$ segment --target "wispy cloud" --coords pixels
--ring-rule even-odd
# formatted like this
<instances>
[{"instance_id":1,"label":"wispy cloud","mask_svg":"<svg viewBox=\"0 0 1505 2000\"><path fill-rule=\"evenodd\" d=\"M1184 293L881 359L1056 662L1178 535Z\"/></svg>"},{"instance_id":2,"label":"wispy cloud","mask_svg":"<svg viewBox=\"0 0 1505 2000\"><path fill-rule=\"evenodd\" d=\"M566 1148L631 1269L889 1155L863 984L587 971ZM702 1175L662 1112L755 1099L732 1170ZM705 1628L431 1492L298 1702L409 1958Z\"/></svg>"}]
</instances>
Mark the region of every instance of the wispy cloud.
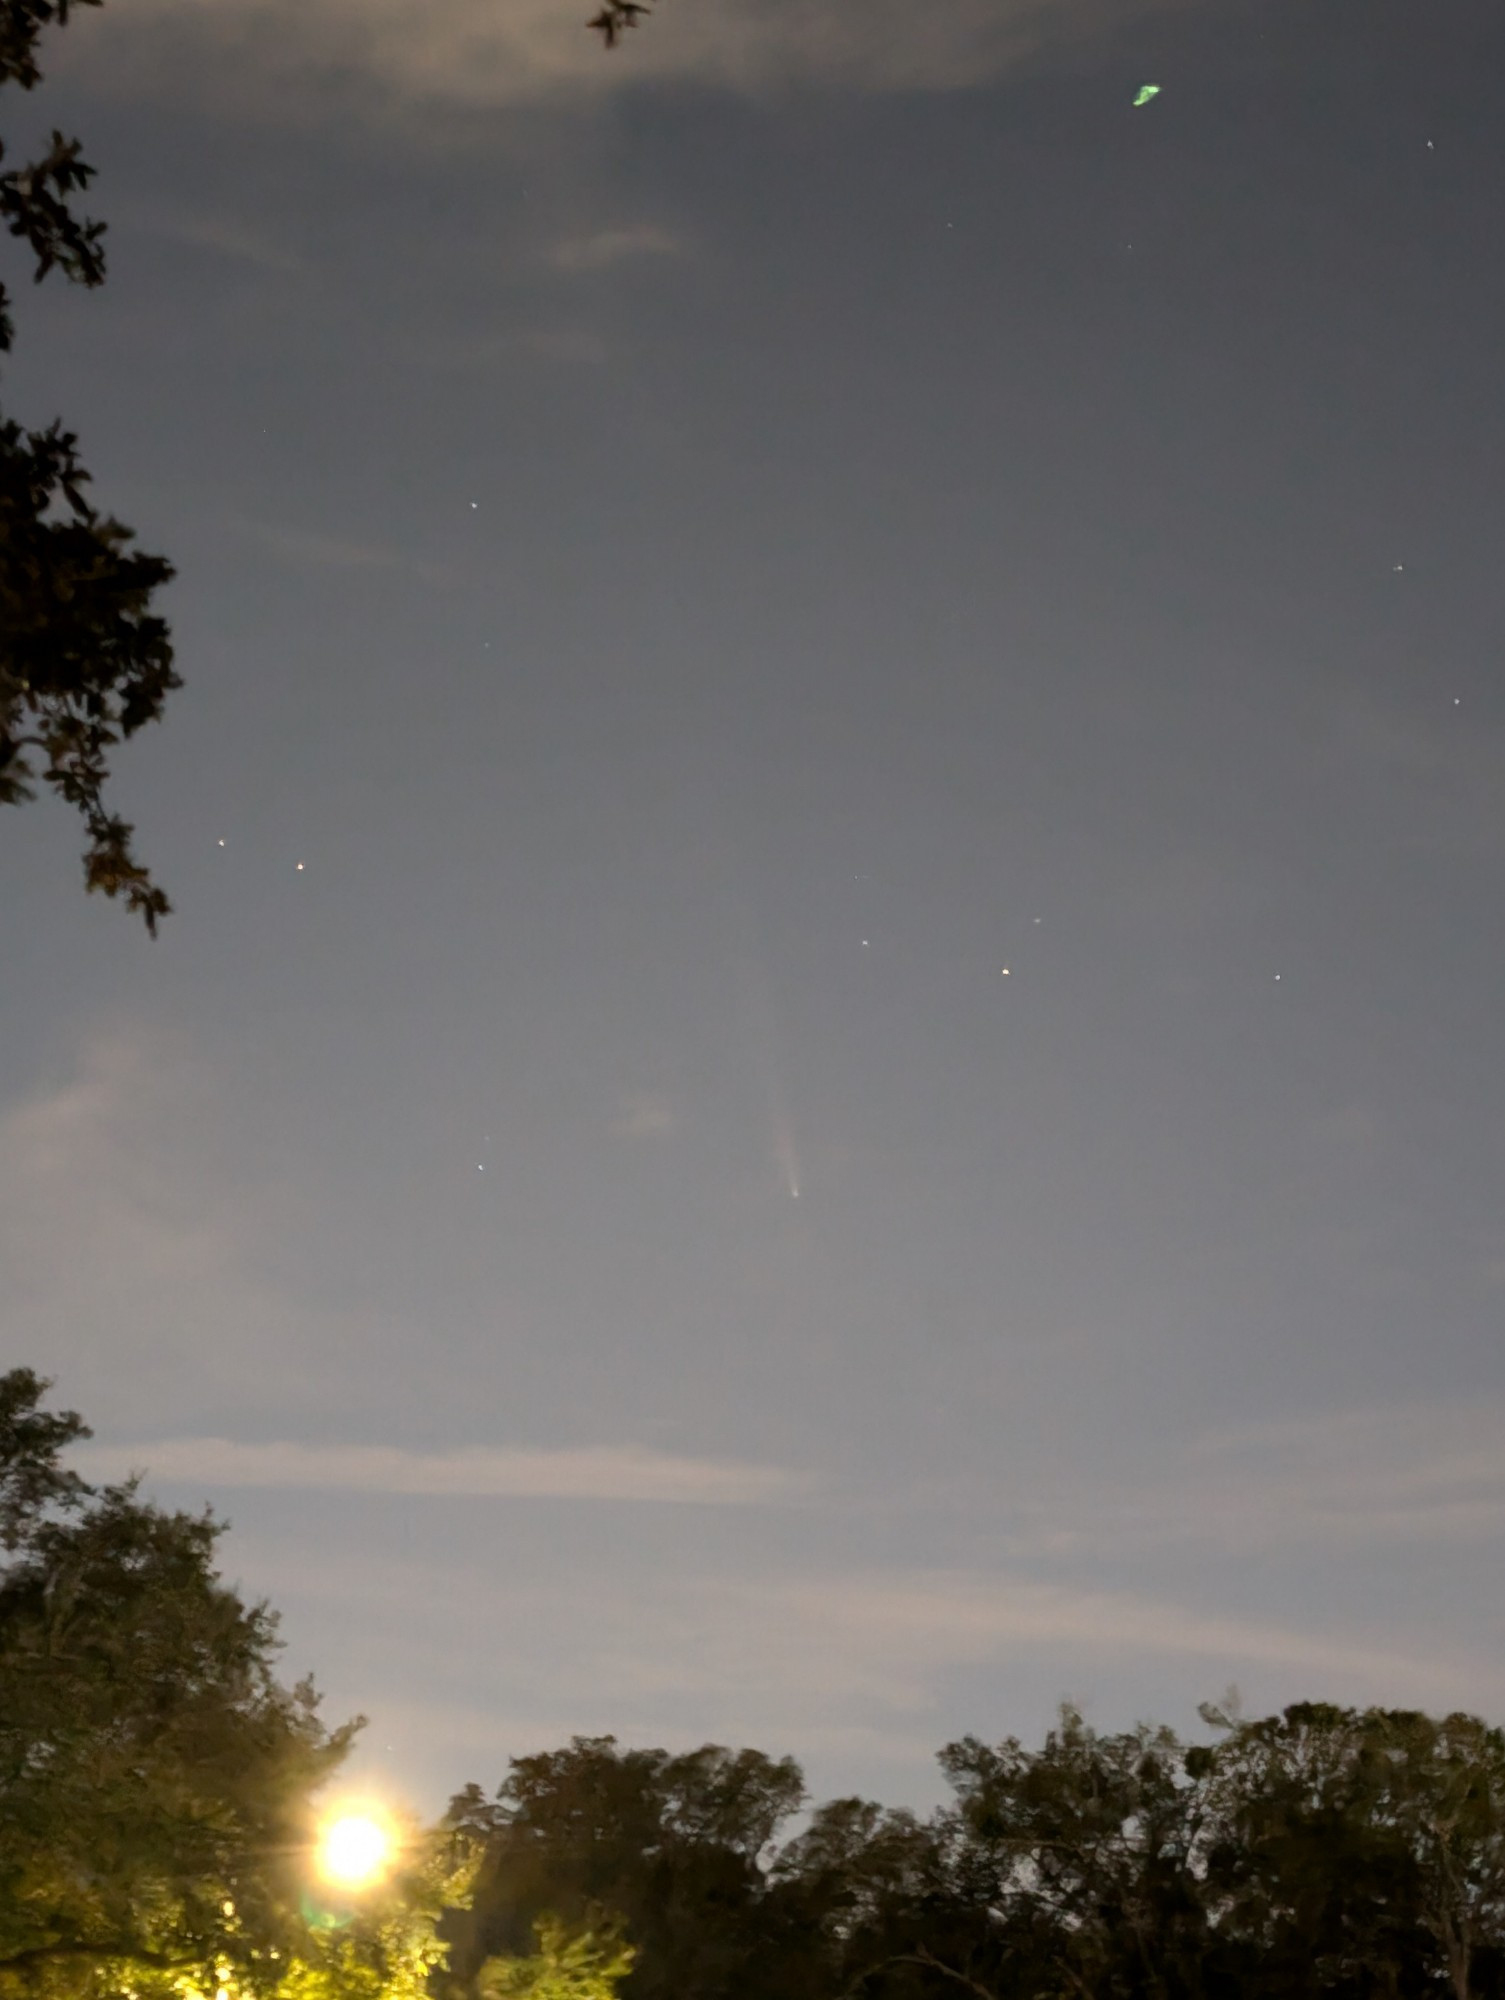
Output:
<instances>
[{"instance_id":1,"label":"wispy cloud","mask_svg":"<svg viewBox=\"0 0 1505 2000\"><path fill-rule=\"evenodd\" d=\"M632 1445L547 1449L468 1447L438 1452L359 1444L316 1445L292 1441L240 1442L215 1437L188 1437L133 1444L90 1445L75 1454L81 1467L93 1476L118 1477L144 1467L155 1482L210 1487L340 1491L450 1497L533 1498L712 1505L748 1505L787 1501L808 1490L809 1480L784 1468L677 1456Z\"/></svg>"},{"instance_id":2,"label":"wispy cloud","mask_svg":"<svg viewBox=\"0 0 1505 2000\"><path fill-rule=\"evenodd\" d=\"M310 531L245 520L239 524L245 532L274 552L297 564L320 568L359 570L392 567L401 560L394 552L376 545Z\"/></svg>"},{"instance_id":3,"label":"wispy cloud","mask_svg":"<svg viewBox=\"0 0 1505 2000\"><path fill-rule=\"evenodd\" d=\"M547 365L570 367L601 367L608 359L609 349L604 339L590 328L569 326L533 326L495 332L437 337L414 344L416 358L430 367L457 370L481 370L498 367L515 368L521 360L531 359Z\"/></svg>"},{"instance_id":4,"label":"wispy cloud","mask_svg":"<svg viewBox=\"0 0 1505 2000\"><path fill-rule=\"evenodd\" d=\"M587 234L568 238L556 244L549 254L549 260L557 269L569 273L586 273L602 270L629 261L647 258L672 258L684 254L683 242L669 231L651 223L601 229Z\"/></svg>"},{"instance_id":5,"label":"wispy cloud","mask_svg":"<svg viewBox=\"0 0 1505 2000\"><path fill-rule=\"evenodd\" d=\"M1130 1591L1096 1591L1014 1577L945 1571L911 1575L844 1578L750 1592L727 1586L742 1614L726 1622L729 1630L765 1635L753 1643L752 1672L773 1671L769 1651L793 1642L813 1655L841 1645L849 1674L868 1661L872 1693L886 1692L901 1707L923 1700L924 1685L943 1668L1000 1663L1027 1650L1102 1658L1129 1651L1149 1656L1187 1656L1217 1664L1220 1670L1287 1669L1363 1687L1402 1687L1442 1699L1462 1698L1479 1683L1454 1661L1375 1644L1372 1635L1326 1630L1228 1615Z\"/></svg>"},{"instance_id":6,"label":"wispy cloud","mask_svg":"<svg viewBox=\"0 0 1505 2000\"><path fill-rule=\"evenodd\" d=\"M277 1422L275 1411L319 1407L326 1396L348 1408L352 1356L397 1350L412 1335L369 1303L304 1296L278 1269L266 1246L285 1231L284 1175L269 1174L244 1141L231 1141L224 1079L180 1036L123 1029L88 1037L67 1069L0 1114L0 1357L23 1360L57 1379L59 1396L96 1422L107 1411L117 1428L195 1427L219 1420L205 1415L233 1406L243 1422Z\"/></svg>"},{"instance_id":7,"label":"wispy cloud","mask_svg":"<svg viewBox=\"0 0 1505 2000\"><path fill-rule=\"evenodd\" d=\"M931 1495L940 1505L975 1510L985 1495L1011 1526L1002 1532L1011 1555L1028 1559L1126 1561L1171 1548L1214 1550L1222 1555L1277 1550L1313 1555L1398 1545L1467 1545L1505 1538L1505 1401L1490 1397L1467 1404L1438 1402L1330 1410L1295 1419L1209 1432L1160 1457L1153 1474L1093 1480L1078 1475L1057 1493L1036 1483L1016 1500L990 1483L962 1478Z\"/></svg>"},{"instance_id":8,"label":"wispy cloud","mask_svg":"<svg viewBox=\"0 0 1505 2000\"><path fill-rule=\"evenodd\" d=\"M685 1728L825 1754L876 1756L925 1768L945 1732L989 1726L990 1703L972 1709L978 1675L1038 1689L1046 1705L1065 1687L1095 1683L1109 1664L1120 1679L1136 1660L1192 1697L1234 1681L1277 1702L1317 1685L1337 1699L1488 1708L1501 1684L1491 1654L1459 1642L1408 1648L1383 1632L1322 1617L1274 1620L1193 1605L1169 1593L1082 1589L977 1569L841 1567L744 1578L658 1567L564 1583L541 1571L481 1575L439 1561L394 1561L354 1549L337 1560L263 1545L255 1580L315 1616L373 1636L387 1629L395 1609L423 1605L427 1616L404 1625L405 1687L445 1687L445 1698L466 1701L469 1684L453 1663L492 1657L499 1632L509 1633L510 1749L521 1750L576 1729L620 1729L646 1741L668 1741ZM381 1688L358 1685L344 1694L385 1720ZM956 1687L972 1687L967 1713L955 1706Z\"/></svg>"},{"instance_id":9,"label":"wispy cloud","mask_svg":"<svg viewBox=\"0 0 1505 2000\"><path fill-rule=\"evenodd\" d=\"M241 517L231 525L285 561L300 567L347 571L405 569L434 580L443 574L437 566L419 561L400 551L383 545L319 531L264 522Z\"/></svg>"},{"instance_id":10,"label":"wispy cloud","mask_svg":"<svg viewBox=\"0 0 1505 2000\"><path fill-rule=\"evenodd\" d=\"M648 1138L664 1136L674 1128L675 1118L671 1102L662 1093L644 1091L624 1094L611 1128L617 1136L631 1138Z\"/></svg>"},{"instance_id":11,"label":"wispy cloud","mask_svg":"<svg viewBox=\"0 0 1505 2000\"><path fill-rule=\"evenodd\" d=\"M94 49L109 48L112 80L131 88L166 88L183 68L201 62L205 40L236 56L218 69L225 89L245 94L268 82L296 92L359 68L395 103L447 102L485 107L607 92L637 83L679 80L749 92L813 80L864 90L950 90L983 83L1042 45L1108 13L1101 0L940 0L920 8L908 0L876 0L856 9L813 0L668 0L610 56L583 26L588 9L550 0L434 0L417 10L400 0L236 0L137 0L91 38ZM1130 0L1140 12L1168 0Z\"/></svg>"},{"instance_id":12,"label":"wispy cloud","mask_svg":"<svg viewBox=\"0 0 1505 2000\"><path fill-rule=\"evenodd\" d=\"M121 220L146 235L184 244L277 275L301 274L307 270L306 260L260 229L227 216L180 213L127 213Z\"/></svg>"},{"instance_id":13,"label":"wispy cloud","mask_svg":"<svg viewBox=\"0 0 1505 2000\"><path fill-rule=\"evenodd\" d=\"M1207 1481L1209 1503L1221 1491L1223 1516L1245 1512L1257 1494L1261 1512L1290 1532L1370 1540L1475 1538L1505 1533L1505 1403L1492 1397L1475 1402L1358 1408L1211 1434L1198 1442L1189 1467Z\"/></svg>"},{"instance_id":14,"label":"wispy cloud","mask_svg":"<svg viewBox=\"0 0 1505 2000\"><path fill-rule=\"evenodd\" d=\"M0 1301L0 1350L74 1378L95 1373L89 1363L97 1355L109 1385L148 1396L169 1379L197 1333L163 1313L164 1298L200 1304L215 1295L236 1251L231 1208L183 1173L156 1138L167 1127L191 1131L202 1109L206 1081L186 1050L152 1051L136 1036L102 1036L87 1044L74 1070L0 1113L0 1266L6 1278ZM137 1348L132 1369L118 1365L114 1357L148 1328L155 1367ZM222 1367L237 1351L223 1346L204 1358L206 1370ZM77 1393L75 1380L64 1380L65 1392Z\"/></svg>"}]
</instances>

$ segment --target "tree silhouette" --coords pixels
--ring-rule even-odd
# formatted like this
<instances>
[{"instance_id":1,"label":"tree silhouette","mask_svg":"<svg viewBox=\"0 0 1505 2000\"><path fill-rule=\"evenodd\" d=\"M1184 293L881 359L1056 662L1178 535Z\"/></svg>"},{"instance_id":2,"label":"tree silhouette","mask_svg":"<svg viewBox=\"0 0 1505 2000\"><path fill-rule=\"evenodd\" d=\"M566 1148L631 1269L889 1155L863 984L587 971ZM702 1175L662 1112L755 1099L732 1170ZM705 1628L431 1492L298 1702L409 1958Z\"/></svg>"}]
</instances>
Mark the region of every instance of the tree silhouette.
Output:
<instances>
[{"instance_id":1,"label":"tree silhouette","mask_svg":"<svg viewBox=\"0 0 1505 2000\"><path fill-rule=\"evenodd\" d=\"M90 476L79 459L77 437L58 422L36 432L0 414L0 805L32 800L39 779L79 811L85 825L84 871L87 890L123 897L152 933L171 905L133 853L132 827L105 805L110 753L121 740L161 716L168 693L178 686L167 625L152 609L154 595L174 574L165 559L134 550L132 532L84 497ZM72 282L96 287L104 280L103 224L77 216L71 203L94 177L76 142L55 131L48 152L28 164L0 171L0 221L29 253L37 283L55 268ZM0 0L0 84L31 90L41 79L36 46L45 27L66 25L75 0ZM0 284L0 355L10 352L14 332L8 292Z\"/></svg>"}]
</instances>

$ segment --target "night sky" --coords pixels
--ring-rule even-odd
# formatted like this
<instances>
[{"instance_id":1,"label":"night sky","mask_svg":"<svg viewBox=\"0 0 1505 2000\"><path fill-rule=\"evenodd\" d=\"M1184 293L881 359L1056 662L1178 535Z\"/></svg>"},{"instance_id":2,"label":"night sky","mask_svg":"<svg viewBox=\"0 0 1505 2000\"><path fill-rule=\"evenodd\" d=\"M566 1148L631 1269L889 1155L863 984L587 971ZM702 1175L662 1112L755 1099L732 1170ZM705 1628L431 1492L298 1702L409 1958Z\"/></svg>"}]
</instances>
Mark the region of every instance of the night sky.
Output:
<instances>
[{"instance_id":1,"label":"night sky","mask_svg":"<svg viewBox=\"0 0 1505 2000\"><path fill-rule=\"evenodd\" d=\"M1505 1210L1505 499L1505 13L1496 0L1287 0L1142 8L1059 0L672 0L608 56L568 0L116 0L51 42L46 88L4 109L8 139L59 125L85 139L113 257L105 291L19 288L11 412L78 428L99 498L179 568L166 601L187 686L118 760L114 798L176 906L159 939L79 888L78 829L61 806L7 812L0 837L0 1359L40 1368L96 1427L95 1469L150 1465L155 1496L228 1515L227 1573L283 1610L287 1674L316 1671L332 1714L370 1713L365 1765L424 1809L579 1730L680 1747L711 1739L800 1755L815 1788L926 1803L948 1737L1038 1733L1064 1695L1105 1728L1149 1714L1183 1728L1232 1681L1252 1712L1304 1697L1505 1713Z\"/></svg>"}]
</instances>

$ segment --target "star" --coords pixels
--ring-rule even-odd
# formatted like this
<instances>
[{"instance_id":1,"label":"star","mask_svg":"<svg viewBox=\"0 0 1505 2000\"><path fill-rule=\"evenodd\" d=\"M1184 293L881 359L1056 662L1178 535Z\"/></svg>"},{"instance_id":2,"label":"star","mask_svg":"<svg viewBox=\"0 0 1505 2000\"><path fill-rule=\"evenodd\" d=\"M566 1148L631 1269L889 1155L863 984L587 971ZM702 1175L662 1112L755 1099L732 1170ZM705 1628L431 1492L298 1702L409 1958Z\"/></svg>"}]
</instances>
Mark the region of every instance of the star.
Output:
<instances>
[{"instance_id":1,"label":"star","mask_svg":"<svg viewBox=\"0 0 1505 2000\"><path fill-rule=\"evenodd\" d=\"M296 872L303 872L305 864L301 861L296 864Z\"/></svg>"},{"instance_id":2,"label":"star","mask_svg":"<svg viewBox=\"0 0 1505 2000\"><path fill-rule=\"evenodd\" d=\"M1001 970L1001 976L1007 977L1010 976L1010 969L1008 966L1004 966Z\"/></svg>"}]
</instances>

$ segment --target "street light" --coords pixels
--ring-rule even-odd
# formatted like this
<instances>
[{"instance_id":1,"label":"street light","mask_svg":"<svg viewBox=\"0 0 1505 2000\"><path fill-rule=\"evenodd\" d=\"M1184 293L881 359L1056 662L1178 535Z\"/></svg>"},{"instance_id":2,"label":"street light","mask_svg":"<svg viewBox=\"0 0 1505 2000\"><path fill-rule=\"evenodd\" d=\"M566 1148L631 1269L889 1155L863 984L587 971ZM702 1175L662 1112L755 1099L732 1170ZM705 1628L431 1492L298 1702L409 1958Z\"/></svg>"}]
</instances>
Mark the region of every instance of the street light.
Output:
<instances>
[{"instance_id":1,"label":"street light","mask_svg":"<svg viewBox=\"0 0 1505 2000\"><path fill-rule=\"evenodd\" d=\"M391 1864L397 1843L390 1818L378 1808L346 1804L332 1809L319 1826L315 1853L318 1873L328 1883L351 1891L374 1885Z\"/></svg>"}]
</instances>

